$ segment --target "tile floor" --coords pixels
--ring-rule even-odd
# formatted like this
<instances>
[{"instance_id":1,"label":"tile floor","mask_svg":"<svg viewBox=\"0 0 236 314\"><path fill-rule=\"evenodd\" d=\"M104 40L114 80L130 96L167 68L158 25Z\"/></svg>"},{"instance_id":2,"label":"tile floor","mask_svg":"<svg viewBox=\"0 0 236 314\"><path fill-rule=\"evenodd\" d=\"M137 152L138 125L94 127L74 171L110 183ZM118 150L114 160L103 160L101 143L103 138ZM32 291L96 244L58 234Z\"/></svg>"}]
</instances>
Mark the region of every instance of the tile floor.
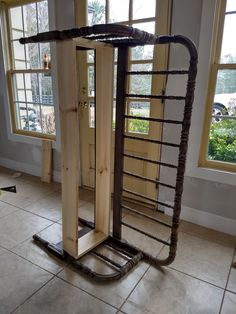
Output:
<instances>
[{"instance_id":1,"label":"tile floor","mask_svg":"<svg viewBox=\"0 0 236 314\"><path fill-rule=\"evenodd\" d=\"M95 283L84 275L76 272L66 263L48 254L32 242L32 235L37 232L44 238L56 243L61 240L61 212L60 187L57 183L49 184L42 184L38 178L24 174L14 179L14 172L0 167L0 186L17 185L17 194L5 193L0 196L0 314L15 313L44 313L72 314L77 313L140 313L144 314L173 313L213 313L236 314L236 269L231 268L232 261L236 258L235 249L236 241L234 237L182 221L180 226L179 245L176 260L168 267L157 269L143 262L125 277L118 281L110 283ZM137 245L162 257L166 256L168 250L162 245L148 240L143 236L137 236L125 226L123 230L125 238ZM168 235L164 227L160 227L157 232L154 223L144 224L142 218L125 213L124 220L141 228L145 227L154 235L167 239ZM91 219L93 215L93 195L89 191L81 190L80 212L84 218ZM88 263L93 263L90 258L85 256L84 261ZM99 262L95 262L95 267L100 268ZM162 219L169 219L163 215Z\"/></svg>"}]
</instances>

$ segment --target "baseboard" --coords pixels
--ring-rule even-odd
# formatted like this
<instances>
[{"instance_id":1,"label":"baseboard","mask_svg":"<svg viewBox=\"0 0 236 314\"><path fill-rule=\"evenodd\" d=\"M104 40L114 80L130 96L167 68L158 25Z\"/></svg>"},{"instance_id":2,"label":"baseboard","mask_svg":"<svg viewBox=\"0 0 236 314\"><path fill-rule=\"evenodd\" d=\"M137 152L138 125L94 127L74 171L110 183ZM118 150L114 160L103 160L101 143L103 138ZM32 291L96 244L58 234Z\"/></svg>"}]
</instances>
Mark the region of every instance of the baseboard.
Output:
<instances>
[{"instance_id":1,"label":"baseboard","mask_svg":"<svg viewBox=\"0 0 236 314\"><path fill-rule=\"evenodd\" d=\"M0 157L0 166L1 166L12 169L29 174L40 177L41 175L41 167L39 166L33 165L26 163L13 160L5 158ZM61 173L58 171L53 171L53 181L57 182L61 182Z\"/></svg>"},{"instance_id":2,"label":"baseboard","mask_svg":"<svg viewBox=\"0 0 236 314\"><path fill-rule=\"evenodd\" d=\"M224 217L210 213L199 210L185 206L183 204L181 211L181 216L180 214L181 219L212 229L229 234L235 236L236 236L236 220ZM166 215L172 215L173 210L165 207L164 211Z\"/></svg>"}]
</instances>

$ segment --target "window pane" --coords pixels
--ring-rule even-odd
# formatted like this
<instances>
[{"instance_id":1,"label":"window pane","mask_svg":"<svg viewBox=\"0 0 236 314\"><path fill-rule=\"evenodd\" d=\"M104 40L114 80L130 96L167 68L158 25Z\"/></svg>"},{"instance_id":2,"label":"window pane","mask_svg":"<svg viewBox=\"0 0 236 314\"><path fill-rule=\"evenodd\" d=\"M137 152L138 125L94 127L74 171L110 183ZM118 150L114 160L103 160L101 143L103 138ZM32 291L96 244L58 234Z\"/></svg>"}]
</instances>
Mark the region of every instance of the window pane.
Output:
<instances>
[{"instance_id":1,"label":"window pane","mask_svg":"<svg viewBox=\"0 0 236 314\"><path fill-rule=\"evenodd\" d=\"M90 101L89 104L89 127L91 128L95 128L95 105L94 101Z\"/></svg>"},{"instance_id":2,"label":"window pane","mask_svg":"<svg viewBox=\"0 0 236 314\"><path fill-rule=\"evenodd\" d=\"M156 1L154 0L145 0L147 1L139 0L133 0L133 19L140 19L144 18L155 17Z\"/></svg>"},{"instance_id":3,"label":"window pane","mask_svg":"<svg viewBox=\"0 0 236 314\"><path fill-rule=\"evenodd\" d=\"M11 27L18 30L22 30L23 32L23 28L22 13L22 7L15 7L10 9L10 13Z\"/></svg>"},{"instance_id":4,"label":"window pane","mask_svg":"<svg viewBox=\"0 0 236 314\"><path fill-rule=\"evenodd\" d=\"M149 102L145 102L137 101L135 102L130 102L129 105L129 115L137 116L142 117L149 117L150 113L150 104ZM139 133L148 134L149 130L149 123L148 121L133 119L135 120L129 119L128 124L128 131L134 133Z\"/></svg>"},{"instance_id":5,"label":"window pane","mask_svg":"<svg viewBox=\"0 0 236 314\"><path fill-rule=\"evenodd\" d=\"M94 66L89 66L88 69L88 82L89 92L89 96L94 96L95 94L95 83L94 70Z\"/></svg>"},{"instance_id":6,"label":"window pane","mask_svg":"<svg viewBox=\"0 0 236 314\"><path fill-rule=\"evenodd\" d=\"M36 4L34 3L30 4L28 4L23 6L24 25L25 35L25 36L29 36L36 35L38 32L37 21L37 17Z\"/></svg>"},{"instance_id":7,"label":"window pane","mask_svg":"<svg viewBox=\"0 0 236 314\"><path fill-rule=\"evenodd\" d=\"M131 75L130 78L130 93L135 94L142 94L149 95L151 92L151 83L152 79L151 75Z\"/></svg>"},{"instance_id":8,"label":"window pane","mask_svg":"<svg viewBox=\"0 0 236 314\"><path fill-rule=\"evenodd\" d=\"M24 45L22 45L18 42L20 41L13 41L12 44L13 44L14 58L15 59L23 61L27 60L26 59L24 47Z\"/></svg>"},{"instance_id":9,"label":"window pane","mask_svg":"<svg viewBox=\"0 0 236 314\"><path fill-rule=\"evenodd\" d=\"M48 134L54 134L56 133L55 124L55 117L54 108L51 106L47 106L43 105L41 106L42 122L42 132Z\"/></svg>"},{"instance_id":10,"label":"window pane","mask_svg":"<svg viewBox=\"0 0 236 314\"><path fill-rule=\"evenodd\" d=\"M131 54L132 60L143 60L152 59L153 57L153 45L147 45L143 46L139 46L134 48L131 48ZM146 23L134 24L133 27L143 30L150 33L154 33L155 27L155 22L148 22Z\"/></svg>"},{"instance_id":11,"label":"window pane","mask_svg":"<svg viewBox=\"0 0 236 314\"><path fill-rule=\"evenodd\" d=\"M223 161L227 162L236 163L236 70L219 70L218 72L216 88L212 112L212 120L209 139L208 152L208 159L213 160Z\"/></svg>"},{"instance_id":12,"label":"window pane","mask_svg":"<svg viewBox=\"0 0 236 314\"><path fill-rule=\"evenodd\" d=\"M39 45L37 44L28 44L26 45L27 57L27 63L29 68L33 69L42 67L42 66L39 62Z\"/></svg>"},{"instance_id":13,"label":"window pane","mask_svg":"<svg viewBox=\"0 0 236 314\"><path fill-rule=\"evenodd\" d=\"M100 24L104 24L105 22L105 0L88 0L88 25Z\"/></svg>"},{"instance_id":14,"label":"window pane","mask_svg":"<svg viewBox=\"0 0 236 314\"><path fill-rule=\"evenodd\" d=\"M42 1L37 3L37 11L38 19L37 17L38 25L38 32L44 32L49 31L49 27L48 10L48 5L47 1Z\"/></svg>"},{"instance_id":15,"label":"window pane","mask_svg":"<svg viewBox=\"0 0 236 314\"><path fill-rule=\"evenodd\" d=\"M227 0L226 11L227 12L236 11L236 1L234 0Z\"/></svg>"},{"instance_id":16,"label":"window pane","mask_svg":"<svg viewBox=\"0 0 236 314\"><path fill-rule=\"evenodd\" d=\"M12 33L12 39L16 40L17 38L17 40L22 37L24 36L24 35L23 31L14 30L13 28Z\"/></svg>"},{"instance_id":17,"label":"window pane","mask_svg":"<svg viewBox=\"0 0 236 314\"><path fill-rule=\"evenodd\" d=\"M129 19L129 0L119 0L121 1L114 0L110 0L109 5L109 11L110 9L109 16L109 22L113 23L115 22L128 21Z\"/></svg>"},{"instance_id":18,"label":"window pane","mask_svg":"<svg viewBox=\"0 0 236 314\"><path fill-rule=\"evenodd\" d=\"M234 40L232 40L232 30L235 29L236 29L236 14L225 15L225 21L224 26L223 37L221 54L221 58L220 62L223 63L236 63L236 45Z\"/></svg>"}]
</instances>

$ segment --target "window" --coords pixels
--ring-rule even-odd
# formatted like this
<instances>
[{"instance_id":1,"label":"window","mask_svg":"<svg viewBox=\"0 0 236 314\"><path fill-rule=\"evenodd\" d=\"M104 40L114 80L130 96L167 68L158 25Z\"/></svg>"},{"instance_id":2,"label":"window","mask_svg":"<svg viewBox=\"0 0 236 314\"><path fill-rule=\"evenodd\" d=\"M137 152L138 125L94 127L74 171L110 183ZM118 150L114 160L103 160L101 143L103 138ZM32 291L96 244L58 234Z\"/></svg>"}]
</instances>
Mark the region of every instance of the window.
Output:
<instances>
[{"instance_id":1,"label":"window","mask_svg":"<svg viewBox=\"0 0 236 314\"><path fill-rule=\"evenodd\" d=\"M10 6L6 8L7 33L7 37L9 49L9 68L8 72L9 78L9 91L11 108L13 132L18 134L55 139L55 121L54 106L52 88L52 80L50 68L50 47L49 43L38 43L25 45L21 45L18 40L22 37L32 36L40 32L44 32L49 30L48 8L48 3L46 0L12 7Z\"/></svg>"},{"instance_id":2,"label":"window","mask_svg":"<svg viewBox=\"0 0 236 314\"><path fill-rule=\"evenodd\" d=\"M107 23L118 23L134 27L151 33L155 33L156 9L156 0L147 0L147 2L140 0L124 0L120 1L114 0L88 0L88 25ZM154 50L153 46L135 47L130 49L129 62L129 69L135 71L142 71L152 70L153 66L153 58ZM129 76L128 87L129 93L142 94L147 95L151 94L152 80L151 76L144 75L142 76ZM142 116L149 117L150 113L150 100L141 98L142 99L135 98L135 100L127 99L127 106L126 110L129 115ZM126 130L128 132L134 133L149 134L149 123L150 122L136 119L127 121ZM88 71L89 75L88 82L89 87L87 91L90 91L88 96L90 101L89 110L94 112L94 97L92 97L91 90L93 90L93 84L90 78L92 76L91 71L93 71L94 67L90 58L88 58ZM114 106L113 114L113 127L115 124L115 108ZM115 62L114 77L116 74L116 65L117 59L115 55ZM94 125L94 119L89 124L92 128ZM90 114L89 116L92 120L95 114ZM115 106L115 90L114 92L114 104Z\"/></svg>"},{"instance_id":3,"label":"window","mask_svg":"<svg viewBox=\"0 0 236 314\"><path fill-rule=\"evenodd\" d=\"M233 32L236 27L236 2L233 0L222 0L218 2L218 12L215 24L214 49L212 59L206 115L204 126L202 141L202 145L199 164L202 166L220 169L230 171L236 171L236 43L232 36Z\"/></svg>"}]
</instances>

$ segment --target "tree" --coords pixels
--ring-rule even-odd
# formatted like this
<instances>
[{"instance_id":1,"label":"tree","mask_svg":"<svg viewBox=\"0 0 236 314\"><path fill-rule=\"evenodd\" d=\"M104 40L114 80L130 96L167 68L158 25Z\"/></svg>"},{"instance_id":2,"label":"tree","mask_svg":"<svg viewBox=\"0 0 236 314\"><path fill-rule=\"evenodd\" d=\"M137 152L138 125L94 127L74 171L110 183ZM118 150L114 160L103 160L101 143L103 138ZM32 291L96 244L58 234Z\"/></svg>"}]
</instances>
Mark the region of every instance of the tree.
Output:
<instances>
[{"instance_id":1,"label":"tree","mask_svg":"<svg viewBox=\"0 0 236 314\"><path fill-rule=\"evenodd\" d=\"M105 12L105 6L98 1L99 0L95 0L93 1L88 3L88 9L89 21L89 25L91 25L103 23L105 22L104 18Z\"/></svg>"}]
</instances>

